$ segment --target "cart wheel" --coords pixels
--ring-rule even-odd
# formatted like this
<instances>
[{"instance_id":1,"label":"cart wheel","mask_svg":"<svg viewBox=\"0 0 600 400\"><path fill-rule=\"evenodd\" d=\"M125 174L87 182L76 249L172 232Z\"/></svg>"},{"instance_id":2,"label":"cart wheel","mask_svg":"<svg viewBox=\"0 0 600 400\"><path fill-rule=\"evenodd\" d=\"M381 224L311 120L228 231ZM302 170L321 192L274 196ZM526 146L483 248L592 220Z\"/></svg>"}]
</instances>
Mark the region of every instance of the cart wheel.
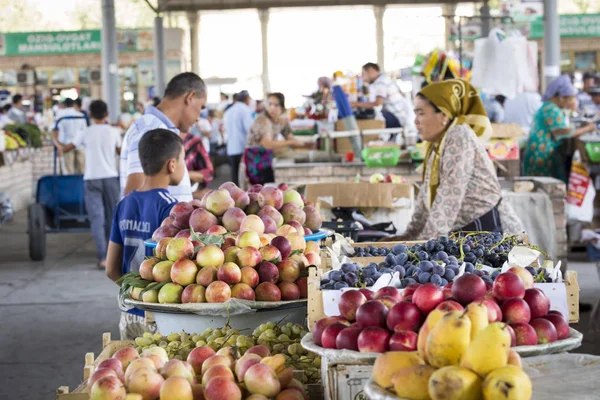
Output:
<instances>
[{"instance_id":1,"label":"cart wheel","mask_svg":"<svg viewBox=\"0 0 600 400\"><path fill-rule=\"evenodd\" d=\"M46 230L45 213L43 208L39 203L35 203L28 206L28 223L29 245L29 254L31 259L35 261L40 261L44 259L46 255Z\"/></svg>"}]
</instances>

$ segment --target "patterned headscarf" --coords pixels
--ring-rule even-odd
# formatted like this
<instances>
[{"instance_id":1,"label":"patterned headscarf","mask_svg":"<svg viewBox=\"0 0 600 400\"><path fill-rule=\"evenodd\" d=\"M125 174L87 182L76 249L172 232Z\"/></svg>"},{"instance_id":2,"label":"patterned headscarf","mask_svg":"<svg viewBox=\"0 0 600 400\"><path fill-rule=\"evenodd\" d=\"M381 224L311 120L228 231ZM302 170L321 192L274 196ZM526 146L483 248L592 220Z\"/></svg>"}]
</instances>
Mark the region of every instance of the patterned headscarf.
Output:
<instances>
[{"instance_id":1,"label":"patterned headscarf","mask_svg":"<svg viewBox=\"0 0 600 400\"><path fill-rule=\"evenodd\" d=\"M437 143L427 143L426 154L424 162L423 175L424 179L430 157L432 157L431 170L427 205L431 207L435 198L440 181L440 168L441 158L447 130L456 125L468 124L479 138L488 138L491 134L491 125L483 104L475 88L467 81L460 79L453 79L431 84L423 88L419 93L424 96L444 113L452 122Z\"/></svg>"},{"instance_id":2,"label":"patterned headscarf","mask_svg":"<svg viewBox=\"0 0 600 400\"><path fill-rule=\"evenodd\" d=\"M571 79L567 74L563 74L550 83L547 88L545 92L543 97L543 101L548 101L556 96L563 96L568 97L575 96L577 92L572 83Z\"/></svg>"}]
</instances>

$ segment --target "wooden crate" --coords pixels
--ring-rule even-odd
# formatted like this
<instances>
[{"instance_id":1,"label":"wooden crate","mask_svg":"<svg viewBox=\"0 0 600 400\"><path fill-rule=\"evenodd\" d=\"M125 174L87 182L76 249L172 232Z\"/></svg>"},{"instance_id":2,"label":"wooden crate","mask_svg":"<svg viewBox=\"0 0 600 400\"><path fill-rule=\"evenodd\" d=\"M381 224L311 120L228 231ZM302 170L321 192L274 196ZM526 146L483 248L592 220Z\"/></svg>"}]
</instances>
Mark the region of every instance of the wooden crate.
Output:
<instances>
[{"instance_id":1,"label":"wooden crate","mask_svg":"<svg viewBox=\"0 0 600 400\"><path fill-rule=\"evenodd\" d=\"M576 271L569 270L566 273L564 282L566 287L568 307L569 309L569 314L568 318L570 323L579 323L579 294L578 275Z\"/></svg>"},{"instance_id":2,"label":"wooden crate","mask_svg":"<svg viewBox=\"0 0 600 400\"><path fill-rule=\"evenodd\" d=\"M72 393L68 386L61 386L56 391L56 400L89 400L89 396L87 388L87 381L93 374L98 365L103 361L112 357L117 350L130 345L134 345L134 341L111 341L111 334L107 332L102 335L102 345L103 349L96 359L93 352L86 353L85 358L85 362L83 372L83 383L78 386Z\"/></svg>"}]
</instances>

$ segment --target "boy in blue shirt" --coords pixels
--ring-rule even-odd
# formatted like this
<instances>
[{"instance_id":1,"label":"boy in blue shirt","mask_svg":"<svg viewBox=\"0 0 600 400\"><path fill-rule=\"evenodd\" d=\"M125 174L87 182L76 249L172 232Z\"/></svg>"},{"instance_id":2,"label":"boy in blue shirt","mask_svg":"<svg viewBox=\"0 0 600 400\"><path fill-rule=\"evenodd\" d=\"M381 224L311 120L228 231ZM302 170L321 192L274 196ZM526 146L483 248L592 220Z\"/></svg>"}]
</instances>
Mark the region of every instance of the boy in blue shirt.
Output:
<instances>
[{"instance_id":1,"label":"boy in blue shirt","mask_svg":"<svg viewBox=\"0 0 600 400\"><path fill-rule=\"evenodd\" d=\"M175 186L179 184L185 173L184 149L182 140L177 134L165 129L156 129L145 133L139 143L139 157L145 177L144 183L137 191L133 191L121 200L115 209L107 256L106 275L114 281L130 271L138 271L140 266L146 255L145 240L150 239L153 233L169 215L172 208L177 202L169 193L168 186ZM143 310L133 309L122 313L119 325L122 340L131 340L147 331L156 332L156 324L146 320Z\"/></svg>"}]
</instances>

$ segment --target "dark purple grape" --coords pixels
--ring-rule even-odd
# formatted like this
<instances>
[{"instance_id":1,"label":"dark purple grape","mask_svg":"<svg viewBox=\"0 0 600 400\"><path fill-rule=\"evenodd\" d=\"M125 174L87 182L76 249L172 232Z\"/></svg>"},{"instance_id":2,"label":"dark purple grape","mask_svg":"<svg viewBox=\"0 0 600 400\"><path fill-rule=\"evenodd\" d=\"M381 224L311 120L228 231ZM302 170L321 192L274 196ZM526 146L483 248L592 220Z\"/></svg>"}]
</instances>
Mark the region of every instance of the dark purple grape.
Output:
<instances>
[{"instance_id":1,"label":"dark purple grape","mask_svg":"<svg viewBox=\"0 0 600 400\"><path fill-rule=\"evenodd\" d=\"M442 278L437 274L433 274L430 278L430 282L439 286L442 286Z\"/></svg>"},{"instance_id":2,"label":"dark purple grape","mask_svg":"<svg viewBox=\"0 0 600 400\"><path fill-rule=\"evenodd\" d=\"M418 269L419 269L424 272L431 272L434 266L432 262L428 261L421 261L418 265Z\"/></svg>"},{"instance_id":3,"label":"dark purple grape","mask_svg":"<svg viewBox=\"0 0 600 400\"><path fill-rule=\"evenodd\" d=\"M443 275L443 279L444 277L448 282L453 281L454 278L456 274L454 270L450 268L446 268L446 269Z\"/></svg>"},{"instance_id":4,"label":"dark purple grape","mask_svg":"<svg viewBox=\"0 0 600 400\"><path fill-rule=\"evenodd\" d=\"M434 263L433 266L432 271L431 269L432 274L437 274L441 276L444 275L444 267L436 263Z\"/></svg>"},{"instance_id":5,"label":"dark purple grape","mask_svg":"<svg viewBox=\"0 0 600 400\"><path fill-rule=\"evenodd\" d=\"M334 289L337 290L339 290L343 288L349 287L348 283L341 281L340 282L336 282L334 285Z\"/></svg>"},{"instance_id":6,"label":"dark purple grape","mask_svg":"<svg viewBox=\"0 0 600 400\"><path fill-rule=\"evenodd\" d=\"M429 282L432 275L428 272L422 272L418 277L417 279L419 283L424 284Z\"/></svg>"},{"instance_id":7,"label":"dark purple grape","mask_svg":"<svg viewBox=\"0 0 600 400\"><path fill-rule=\"evenodd\" d=\"M350 287L354 287L358 282L358 278L356 274L353 272L347 272L344 277L346 282Z\"/></svg>"},{"instance_id":8,"label":"dark purple grape","mask_svg":"<svg viewBox=\"0 0 600 400\"><path fill-rule=\"evenodd\" d=\"M343 278L343 274L341 271L337 270L333 271L332 270L329 274L329 278L333 281L337 282L342 280Z\"/></svg>"}]
</instances>

